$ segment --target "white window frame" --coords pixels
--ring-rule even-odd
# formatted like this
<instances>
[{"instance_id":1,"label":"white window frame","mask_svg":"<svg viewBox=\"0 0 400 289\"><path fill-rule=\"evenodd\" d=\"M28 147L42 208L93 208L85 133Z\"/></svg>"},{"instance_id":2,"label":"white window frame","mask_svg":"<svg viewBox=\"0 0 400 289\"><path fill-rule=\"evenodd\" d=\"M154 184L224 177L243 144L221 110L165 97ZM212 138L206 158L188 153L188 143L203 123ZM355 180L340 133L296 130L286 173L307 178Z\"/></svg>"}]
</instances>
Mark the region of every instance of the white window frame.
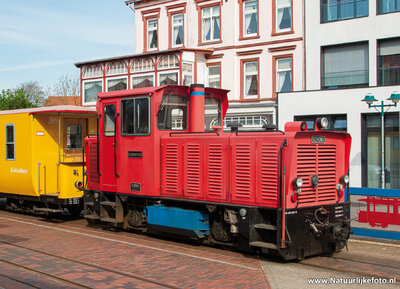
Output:
<instances>
[{"instance_id":1,"label":"white window frame","mask_svg":"<svg viewBox=\"0 0 400 289\"><path fill-rule=\"evenodd\" d=\"M202 27L201 31L202 37L202 43L220 41L221 39L221 9L219 5L214 5L216 6L212 6L201 8L201 12L202 16L201 23ZM210 19L211 30L210 33L210 40L206 40L204 36L204 20L206 19ZM218 17L219 19L220 29L219 38L213 38L214 34L214 19ZM206 9L210 9L210 15L206 17L204 15L204 10ZM214 13L213 14L214 7L218 7L219 11L218 14Z\"/></svg>"},{"instance_id":2,"label":"white window frame","mask_svg":"<svg viewBox=\"0 0 400 289\"><path fill-rule=\"evenodd\" d=\"M177 73L177 83L179 86L180 80L179 82L180 78L180 75L179 70L164 70L166 71L162 71L158 72L157 77L157 84L158 86L162 85L160 83L160 78L161 80L160 76L163 74L168 74Z\"/></svg>"},{"instance_id":3,"label":"white window frame","mask_svg":"<svg viewBox=\"0 0 400 289\"><path fill-rule=\"evenodd\" d=\"M246 12L245 6L246 8L246 3L248 3L255 0L253 0L243 1L243 36L245 37L249 37L258 35L258 31L259 27L258 23L259 19L258 14L258 1L256 0L255 1L256 3L256 7L254 11L254 9L249 12ZM246 15L248 14L252 14L255 13L257 18L257 32L253 33L247 33L246 28L246 21L245 23Z\"/></svg>"},{"instance_id":4,"label":"white window frame","mask_svg":"<svg viewBox=\"0 0 400 289\"><path fill-rule=\"evenodd\" d=\"M109 86L108 82L110 81L108 80L116 80L125 79L126 81L126 89L128 89L129 88L128 83L128 79L127 75L126 77L116 76L118 77L107 77L106 80L106 92L108 92L109 87L107 86Z\"/></svg>"},{"instance_id":5,"label":"white window frame","mask_svg":"<svg viewBox=\"0 0 400 289\"><path fill-rule=\"evenodd\" d=\"M146 34L147 42L147 50L149 51L153 51L158 50L158 18L156 17L151 17L153 18L148 18L147 21L146 26L147 24L147 36ZM151 48L150 45L149 33L150 31L153 32L154 30L157 35L157 44L155 48ZM156 23L156 27L154 28L150 28L149 25L151 21L153 21L154 19Z\"/></svg>"},{"instance_id":6,"label":"white window frame","mask_svg":"<svg viewBox=\"0 0 400 289\"><path fill-rule=\"evenodd\" d=\"M260 79L259 74L259 60L251 60L249 61L244 61L243 64L243 78L244 83L243 88L244 89L243 96L244 99L258 99L259 97L260 92L259 89L259 83ZM253 75L257 75L257 95L247 95L246 86L246 77L249 76L255 76ZM257 63L257 70L254 72L246 72L246 65L253 62L256 63Z\"/></svg>"},{"instance_id":7,"label":"white window frame","mask_svg":"<svg viewBox=\"0 0 400 289\"><path fill-rule=\"evenodd\" d=\"M221 64L212 64L207 66L207 86L210 87L211 87L210 84L211 81L209 80L215 80L213 81L219 80L220 84L220 89L221 87ZM210 77L210 68L212 67L219 67L219 73L216 77L216 75L211 75Z\"/></svg>"},{"instance_id":8,"label":"white window frame","mask_svg":"<svg viewBox=\"0 0 400 289\"><path fill-rule=\"evenodd\" d=\"M104 87L103 79L90 79L92 80L87 80L83 81L82 86L82 105L96 105L97 99L93 102L86 102L85 99L85 85L86 83L95 82L101 82L102 92Z\"/></svg>"},{"instance_id":9,"label":"white window frame","mask_svg":"<svg viewBox=\"0 0 400 289\"><path fill-rule=\"evenodd\" d=\"M15 161L15 125L11 123L7 123L5 126L5 160ZM13 140L12 142L8 142L7 139L8 135L7 134L7 129L8 127L12 127L13 131ZM7 155L7 145L8 145L11 144L13 145L13 158L8 158Z\"/></svg>"},{"instance_id":10,"label":"white window frame","mask_svg":"<svg viewBox=\"0 0 400 289\"><path fill-rule=\"evenodd\" d=\"M293 24L292 17L293 17L292 12L292 1L290 0L290 3L286 4L279 4L279 0L273 0L276 1L276 9L275 13L276 17L276 31L280 33L283 32L291 31L292 29L292 22ZM279 16L278 18L279 13L278 13L280 9L288 8L289 6L291 21L291 23L289 28L281 29L279 29Z\"/></svg>"},{"instance_id":11,"label":"white window frame","mask_svg":"<svg viewBox=\"0 0 400 289\"><path fill-rule=\"evenodd\" d=\"M171 30L172 38L172 47L179 47L184 46L184 32L185 34L184 27L184 14L182 13L176 13L178 14L173 14L171 18L172 26L172 32ZM177 28L181 26L182 28L182 44L176 44L175 41L176 37L175 32L175 28ZM175 24L174 18L180 15L181 15L182 17L182 21L180 24L176 25Z\"/></svg>"},{"instance_id":12,"label":"white window frame","mask_svg":"<svg viewBox=\"0 0 400 289\"><path fill-rule=\"evenodd\" d=\"M293 65L293 61L292 57L283 57L281 58L277 58L276 61L276 92L280 92L279 87L280 73L292 72L291 73L291 85L293 89L293 71L292 69ZM279 61L286 60L289 59L291 64L289 69L279 69Z\"/></svg>"},{"instance_id":13,"label":"white window frame","mask_svg":"<svg viewBox=\"0 0 400 289\"><path fill-rule=\"evenodd\" d=\"M153 80L153 88L155 85L155 73L137 73L139 74L135 74L131 75L131 87L129 88L134 89L133 84L133 80L135 77L139 77L152 76Z\"/></svg>"}]
</instances>

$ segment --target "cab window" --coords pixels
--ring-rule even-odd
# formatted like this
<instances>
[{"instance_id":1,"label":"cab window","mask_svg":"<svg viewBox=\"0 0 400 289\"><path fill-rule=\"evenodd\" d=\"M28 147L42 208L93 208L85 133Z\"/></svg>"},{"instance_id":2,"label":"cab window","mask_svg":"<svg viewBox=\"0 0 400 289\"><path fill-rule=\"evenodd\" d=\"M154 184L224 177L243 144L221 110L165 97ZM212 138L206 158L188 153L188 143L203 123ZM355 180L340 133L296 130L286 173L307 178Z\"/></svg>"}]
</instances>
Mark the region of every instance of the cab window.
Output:
<instances>
[{"instance_id":1,"label":"cab window","mask_svg":"<svg viewBox=\"0 0 400 289\"><path fill-rule=\"evenodd\" d=\"M221 126L221 100L217 98L211 97L207 97L206 95L205 100L205 129L208 130L212 130L212 126Z\"/></svg>"},{"instance_id":2,"label":"cab window","mask_svg":"<svg viewBox=\"0 0 400 289\"><path fill-rule=\"evenodd\" d=\"M115 105L106 105L104 108L104 135L107 136L115 136L116 120L116 109Z\"/></svg>"},{"instance_id":3,"label":"cab window","mask_svg":"<svg viewBox=\"0 0 400 289\"><path fill-rule=\"evenodd\" d=\"M126 136L133 135L150 135L150 120L149 116L150 106L149 98L145 98L139 98L122 100L121 103L122 111L121 122L121 134Z\"/></svg>"},{"instance_id":4,"label":"cab window","mask_svg":"<svg viewBox=\"0 0 400 289\"><path fill-rule=\"evenodd\" d=\"M188 105L188 100L186 96L168 95L164 95L160 106L157 115L157 125L160 130L187 130L188 124L188 115L187 111Z\"/></svg>"}]
</instances>

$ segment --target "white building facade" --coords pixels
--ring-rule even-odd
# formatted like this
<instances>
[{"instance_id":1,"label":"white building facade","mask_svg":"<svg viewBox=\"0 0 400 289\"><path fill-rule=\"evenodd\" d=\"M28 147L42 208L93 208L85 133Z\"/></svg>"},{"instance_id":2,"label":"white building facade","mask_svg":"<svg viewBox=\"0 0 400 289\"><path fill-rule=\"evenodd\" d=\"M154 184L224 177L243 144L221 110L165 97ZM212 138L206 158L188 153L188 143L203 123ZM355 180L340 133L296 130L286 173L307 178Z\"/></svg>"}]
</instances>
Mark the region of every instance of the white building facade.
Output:
<instances>
[{"instance_id":1,"label":"white building facade","mask_svg":"<svg viewBox=\"0 0 400 289\"><path fill-rule=\"evenodd\" d=\"M274 0L270 1L252 0L136 0L125 2L135 13L135 54L121 57L83 62L75 64L81 69L82 91L82 104L93 105L96 99L95 92L125 89L151 85L203 83L207 86L224 88L230 90L229 96L230 106L225 122L241 122L245 128L261 127L264 123L276 123L276 93L282 91L303 90L305 85L304 72L304 51L303 40L304 28L303 1L285 0ZM212 126L213 120L211 115L207 126Z\"/></svg>"},{"instance_id":2,"label":"white building facade","mask_svg":"<svg viewBox=\"0 0 400 289\"><path fill-rule=\"evenodd\" d=\"M312 121L318 116L328 116L331 128L349 132L353 137L351 156L351 187L382 188L381 177L380 114L361 101L369 93L373 94L378 101L387 100L394 91L400 91L400 2L389 0L311 0L305 2L305 75L306 83L305 90L291 93L283 93L278 96L279 108L279 124L281 128L285 122L291 120L305 120L313 127ZM392 107L385 114L385 139L387 180L385 186L389 189L400 189L399 121L399 107Z\"/></svg>"}]
</instances>

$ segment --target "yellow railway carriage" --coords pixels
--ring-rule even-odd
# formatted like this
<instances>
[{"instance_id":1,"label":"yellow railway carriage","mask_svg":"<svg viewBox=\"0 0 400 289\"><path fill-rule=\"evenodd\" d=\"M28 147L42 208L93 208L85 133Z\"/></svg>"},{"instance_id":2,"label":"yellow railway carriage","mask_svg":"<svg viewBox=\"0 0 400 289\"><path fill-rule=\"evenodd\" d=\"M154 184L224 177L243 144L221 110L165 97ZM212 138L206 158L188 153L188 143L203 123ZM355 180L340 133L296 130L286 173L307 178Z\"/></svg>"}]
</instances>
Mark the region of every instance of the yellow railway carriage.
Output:
<instances>
[{"instance_id":1,"label":"yellow railway carriage","mask_svg":"<svg viewBox=\"0 0 400 289\"><path fill-rule=\"evenodd\" d=\"M89 134L97 133L97 119L95 109L75 106L54 106L52 107L44 107L4 111L0 111L0 161L0 197L6 197L9 204L12 208L47 212L60 212L67 208L74 215L79 213L82 207L82 201L83 191L79 189L83 184L84 178L83 174L85 158L83 148L84 138Z\"/></svg>"}]
</instances>

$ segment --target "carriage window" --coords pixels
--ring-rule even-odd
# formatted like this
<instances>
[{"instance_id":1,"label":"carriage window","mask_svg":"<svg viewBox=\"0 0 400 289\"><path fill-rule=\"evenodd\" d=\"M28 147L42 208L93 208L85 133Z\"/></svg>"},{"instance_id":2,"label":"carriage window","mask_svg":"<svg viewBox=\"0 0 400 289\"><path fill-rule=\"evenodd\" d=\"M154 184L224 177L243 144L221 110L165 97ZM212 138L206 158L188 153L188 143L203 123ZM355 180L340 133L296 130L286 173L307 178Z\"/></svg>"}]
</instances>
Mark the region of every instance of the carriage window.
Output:
<instances>
[{"instance_id":1,"label":"carriage window","mask_svg":"<svg viewBox=\"0 0 400 289\"><path fill-rule=\"evenodd\" d=\"M68 126L67 127L67 148L81 148L82 146L82 130L81 125L70 125Z\"/></svg>"},{"instance_id":2,"label":"carriage window","mask_svg":"<svg viewBox=\"0 0 400 289\"><path fill-rule=\"evenodd\" d=\"M159 109L157 115L157 125L160 130L187 130L187 111L188 101L187 97L183 96L169 95L164 95Z\"/></svg>"},{"instance_id":3,"label":"carriage window","mask_svg":"<svg viewBox=\"0 0 400 289\"><path fill-rule=\"evenodd\" d=\"M115 105L108 105L104 107L104 135L107 136L115 136L116 120L116 109Z\"/></svg>"},{"instance_id":4,"label":"carriage window","mask_svg":"<svg viewBox=\"0 0 400 289\"><path fill-rule=\"evenodd\" d=\"M147 135L150 133L150 129L149 110L150 110L148 98L139 98L135 99L122 100L121 104L122 108L122 118L121 116L122 124L122 135Z\"/></svg>"},{"instance_id":5,"label":"carriage window","mask_svg":"<svg viewBox=\"0 0 400 289\"><path fill-rule=\"evenodd\" d=\"M5 136L6 144L6 160L15 160L15 146L14 148L15 142L15 136L14 125L12 124L7 124L6 127L6 138Z\"/></svg>"}]
</instances>

